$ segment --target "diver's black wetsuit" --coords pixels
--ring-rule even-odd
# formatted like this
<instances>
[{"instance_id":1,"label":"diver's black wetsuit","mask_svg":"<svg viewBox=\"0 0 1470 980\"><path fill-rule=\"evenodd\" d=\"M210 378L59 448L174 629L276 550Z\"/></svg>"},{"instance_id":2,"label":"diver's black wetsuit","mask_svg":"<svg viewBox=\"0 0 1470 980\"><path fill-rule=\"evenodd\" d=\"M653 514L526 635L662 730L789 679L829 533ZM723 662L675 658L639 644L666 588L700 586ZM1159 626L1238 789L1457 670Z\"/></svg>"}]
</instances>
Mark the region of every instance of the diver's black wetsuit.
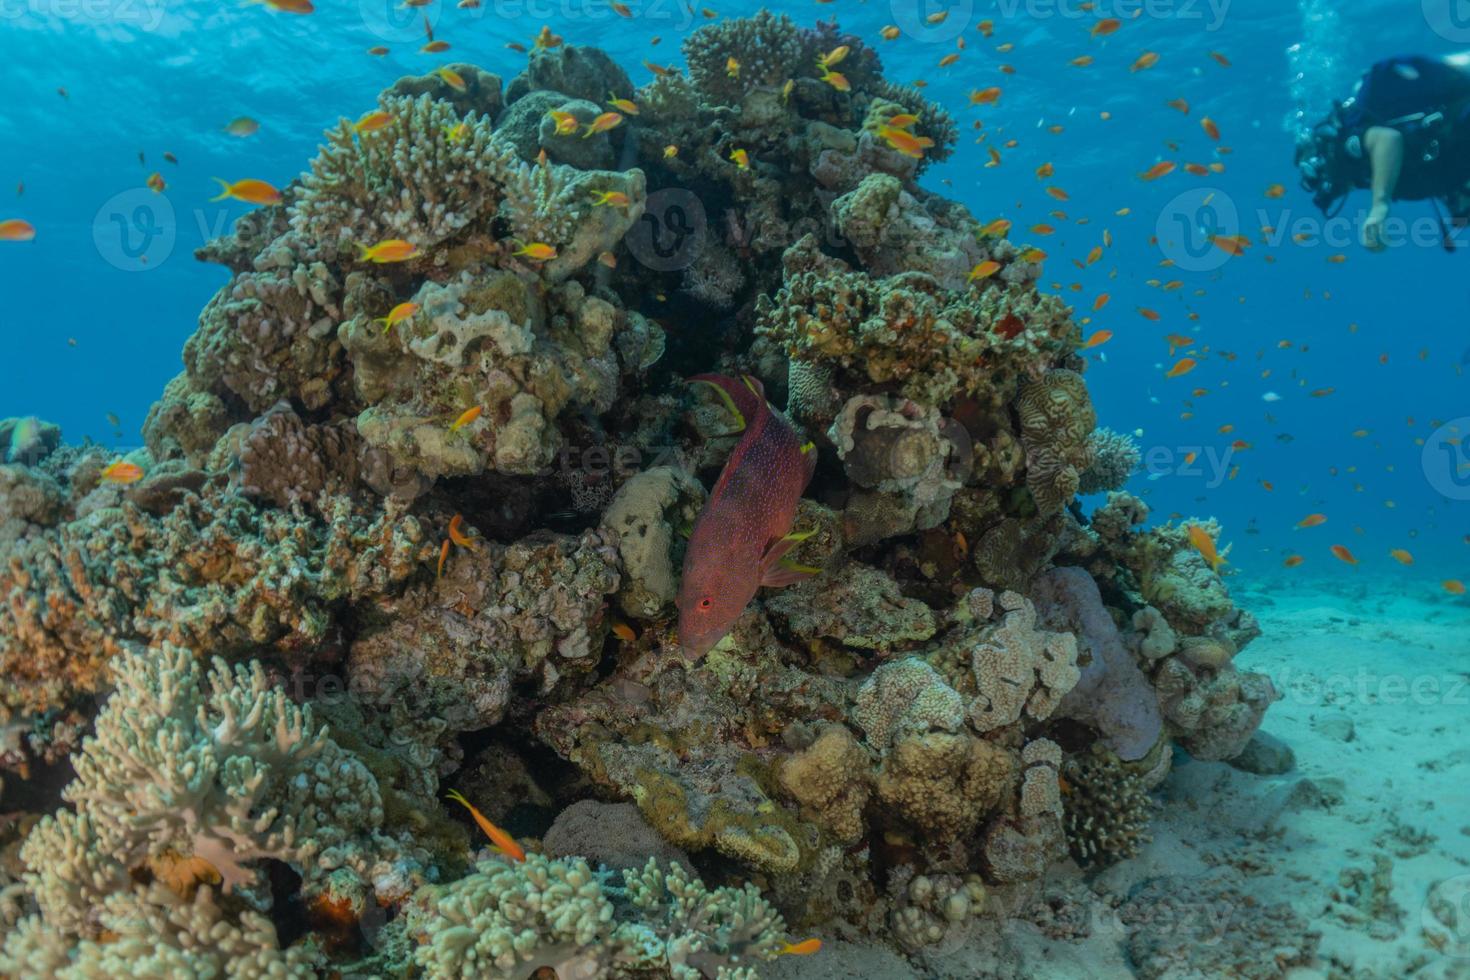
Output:
<instances>
[{"instance_id":1,"label":"diver's black wetsuit","mask_svg":"<svg viewBox=\"0 0 1470 980\"><path fill-rule=\"evenodd\" d=\"M1399 200L1443 199L1457 220L1470 216L1470 97L1470 75L1440 60L1417 56L1388 58L1375 64L1360 82L1354 96L1342 106L1342 137L1347 147L1354 185L1363 188L1371 187L1371 165L1361 148L1364 135L1373 125L1397 129L1405 138L1402 169L1392 197Z\"/></svg>"}]
</instances>

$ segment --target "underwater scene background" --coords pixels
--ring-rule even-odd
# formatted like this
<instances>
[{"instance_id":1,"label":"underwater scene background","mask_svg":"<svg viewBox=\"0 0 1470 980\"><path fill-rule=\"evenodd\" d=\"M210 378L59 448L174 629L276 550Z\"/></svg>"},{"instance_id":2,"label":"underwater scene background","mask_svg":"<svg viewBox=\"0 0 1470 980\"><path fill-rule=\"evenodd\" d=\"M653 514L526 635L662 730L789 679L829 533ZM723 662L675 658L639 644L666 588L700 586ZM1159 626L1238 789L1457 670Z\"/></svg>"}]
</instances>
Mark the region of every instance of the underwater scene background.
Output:
<instances>
[{"instance_id":1,"label":"underwater scene background","mask_svg":"<svg viewBox=\"0 0 1470 980\"><path fill-rule=\"evenodd\" d=\"M1358 244L1367 191L1326 219L1297 180L1297 143L1376 60L1470 52L1470 10L1457 0L1268 3L1263 0L843 0L782 6L678 0L263 0L0 0L0 339L0 976L693 977L1470 977L1470 398L1470 278L1429 201L1398 201L1393 246L1375 255Z\"/></svg>"}]
</instances>

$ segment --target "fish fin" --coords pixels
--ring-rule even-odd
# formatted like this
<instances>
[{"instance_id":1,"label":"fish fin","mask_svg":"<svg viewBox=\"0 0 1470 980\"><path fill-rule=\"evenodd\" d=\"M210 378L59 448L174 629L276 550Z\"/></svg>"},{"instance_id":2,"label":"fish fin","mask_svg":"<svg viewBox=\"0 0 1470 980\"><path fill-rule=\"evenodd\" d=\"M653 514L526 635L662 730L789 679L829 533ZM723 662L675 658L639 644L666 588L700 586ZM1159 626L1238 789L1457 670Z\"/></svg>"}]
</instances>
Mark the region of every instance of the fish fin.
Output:
<instances>
[{"instance_id":1,"label":"fish fin","mask_svg":"<svg viewBox=\"0 0 1470 980\"><path fill-rule=\"evenodd\" d=\"M782 560L768 569L762 577L760 584L769 587L782 587L803 581L821 573L822 569L811 566L803 565L788 561Z\"/></svg>"},{"instance_id":2,"label":"fish fin","mask_svg":"<svg viewBox=\"0 0 1470 980\"><path fill-rule=\"evenodd\" d=\"M213 180L220 184L222 191L218 196L209 199L210 202L217 202L226 199L230 196L231 185L226 181L217 177L212 177Z\"/></svg>"},{"instance_id":3,"label":"fish fin","mask_svg":"<svg viewBox=\"0 0 1470 980\"><path fill-rule=\"evenodd\" d=\"M800 447L800 451L803 455L809 453L815 449L815 444L813 441L809 441Z\"/></svg>"},{"instance_id":4,"label":"fish fin","mask_svg":"<svg viewBox=\"0 0 1470 980\"><path fill-rule=\"evenodd\" d=\"M762 557L761 564L762 575L760 580L762 585L789 584L807 575L798 576L798 579L787 579L786 574L793 570L809 571L812 575L821 570L793 564L785 557L793 547L815 534L816 529L804 532L792 532L771 542ZM774 575L783 578L779 583L771 580Z\"/></svg>"},{"instance_id":5,"label":"fish fin","mask_svg":"<svg viewBox=\"0 0 1470 980\"><path fill-rule=\"evenodd\" d=\"M726 376L715 374L703 374L694 376L688 379L691 383L698 382L708 384L716 388L726 406L735 416L740 424L740 431L744 431L766 403L760 393L759 382L751 379L742 384Z\"/></svg>"}]
</instances>

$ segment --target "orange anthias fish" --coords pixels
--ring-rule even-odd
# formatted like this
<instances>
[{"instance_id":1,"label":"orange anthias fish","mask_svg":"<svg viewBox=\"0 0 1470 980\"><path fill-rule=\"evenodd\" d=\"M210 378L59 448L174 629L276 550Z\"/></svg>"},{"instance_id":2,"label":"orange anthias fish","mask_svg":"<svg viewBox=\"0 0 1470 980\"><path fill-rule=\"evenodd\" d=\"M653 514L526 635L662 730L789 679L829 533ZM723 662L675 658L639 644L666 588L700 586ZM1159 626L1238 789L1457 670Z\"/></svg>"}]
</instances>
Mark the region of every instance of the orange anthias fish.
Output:
<instances>
[{"instance_id":1,"label":"orange anthias fish","mask_svg":"<svg viewBox=\"0 0 1470 980\"><path fill-rule=\"evenodd\" d=\"M447 798L463 805L470 813L475 822L491 841L493 849L517 863L526 861L525 851L512 836L489 820L457 790L452 790L445 794Z\"/></svg>"},{"instance_id":2,"label":"orange anthias fish","mask_svg":"<svg viewBox=\"0 0 1470 980\"><path fill-rule=\"evenodd\" d=\"M393 123L395 119L393 115L383 110L374 110L364 114L354 123L353 130L359 134L376 132Z\"/></svg>"},{"instance_id":3,"label":"orange anthias fish","mask_svg":"<svg viewBox=\"0 0 1470 980\"><path fill-rule=\"evenodd\" d=\"M547 114L555 123L554 135L564 136L573 134L581 125L576 116L569 112L551 110Z\"/></svg>"},{"instance_id":4,"label":"orange anthias fish","mask_svg":"<svg viewBox=\"0 0 1470 980\"><path fill-rule=\"evenodd\" d=\"M101 473L101 477L104 482L115 484L130 484L138 482L144 475L143 470L135 464L119 459L108 465Z\"/></svg>"},{"instance_id":5,"label":"orange anthias fish","mask_svg":"<svg viewBox=\"0 0 1470 980\"><path fill-rule=\"evenodd\" d=\"M1328 519L1325 514L1317 513L1309 515L1295 525L1298 529L1312 528L1324 524Z\"/></svg>"},{"instance_id":6,"label":"orange anthias fish","mask_svg":"<svg viewBox=\"0 0 1470 980\"><path fill-rule=\"evenodd\" d=\"M760 382L748 376L739 381L722 375L698 375L689 380L713 386L744 429L694 526L687 548L677 600L679 641L687 657L698 660L723 638L762 585L780 587L817 573L817 569L801 567L784 560L789 549L808 535L791 532L799 500L815 471L817 453L812 443L802 444L794 428L768 405Z\"/></svg>"},{"instance_id":7,"label":"orange anthias fish","mask_svg":"<svg viewBox=\"0 0 1470 980\"><path fill-rule=\"evenodd\" d=\"M595 134L608 132L622 123L624 118L621 113L609 111L599 115L590 123L586 127L582 138L588 138Z\"/></svg>"},{"instance_id":8,"label":"orange anthias fish","mask_svg":"<svg viewBox=\"0 0 1470 980\"><path fill-rule=\"evenodd\" d=\"M1181 358L1166 374L1166 378L1176 378L1188 373L1197 366L1197 362L1191 358Z\"/></svg>"},{"instance_id":9,"label":"orange anthias fish","mask_svg":"<svg viewBox=\"0 0 1470 980\"><path fill-rule=\"evenodd\" d=\"M1001 269L1001 264L993 260L985 260L975 265L970 271L967 277L967 281L973 281L986 279L992 276Z\"/></svg>"},{"instance_id":10,"label":"orange anthias fish","mask_svg":"<svg viewBox=\"0 0 1470 980\"><path fill-rule=\"evenodd\" d=\"M1404 549L1392 549L1390 554L1395 560L1406 566L1414 564L1414 559L1411 553Z\"/></svg>"},{"instance_id":11,"label":"orange anthias fish","mask_svg":"<svg viewBox=\"0 0 1470 980\"><path fill-rule=\"evenodd\" d=\"M301 15L311 14L315 9L311 0L255 0L277 11Z\"/></svg>"},{"instance_id":12,"label":"orange anthias fish","mask_svg":"<svg viewBox=\"0 0 1470 980\"><path fill-rule=\"evenodd\" d=\"M1335 544L1331 546L1331 553L1340 560L1351 565L1357 565L1358 561L1349 549L1344 546Z\"/></svg>"},{"instance_id":13,"label":"orange anthias fish","mask_svg":"<svg viewBox=\"0 0 1470 980\"><path fill-rule=\"evenodd\" d=\"M476 550L478 546L474 540L466 535L463 530L464 519L461 514L456 513L451 519L448 526L449 539L454 545L471 550Z\"/></svg>"},{"instance_id":14,"label":"orange anthias fish","mask_svg":"<svg viewBox=\"0 0 1470 980\"><path fill-rule=\"evenodd\" d=\"M557 250L551 245L544 243L532 243L523 245L512 254L516 256L522 256L535 261L548 261L557 257Z\"/></svg>"},{"instance_id":15,"label":"orange anthias fish","mask_svg":"<svg viewBox=\"0 0 1470 980\"><path fill-rule=\"evenodd\" d=\"M1298 554L1290 554L1283 560L1283 565L1288 568L1294 568L1300 566L1305 560L1303 556Z\"/></svg>"},{"instance_id":16,"label":"orange anthias fish","mask_svg":"<svg viewBox=\"0 0 1470 980\"><path fill-rule=\"evenodd\" d=\"M28 242L34 239L36 231L33 225L21 219L0 220L0 241Z\"/></svg>"},{"instance_id":17,"label":"orange anthias fish","mask_svg":"<svg viewBox=\"0 0 1470 980\"><path fill-rule=\"evenodd\" d=\"M822 948L822 941L817 938L811 938L797 943L786 942L777 951L777 955L794 955L803 956L815 954Z\"/></svg>"},{"instance_id":18,"label":"orange anthias fish","mask_svg":"<svg viewBox=\"0 0 1470 980\"><path fill-rule=\"evenodd\" d=\"M476 405L466 410L460 414L450 426L449 432L457 432L472 423L480 417L483 412L483 407Z\"/></svg>"},{"instance_id":19,"label":"orange anthias fish","mask_svg":"<svg viewBox=\"0 0 1470 980\"><path fill-rule=\"evenodd\" d=\"M1466 587L1461 581L1453 579L1442 581L1441 585L1444 590L1451 595L1462 596L1466 594Z\"/></svg>"},{"instance_id":20,"label":"orange anthias fish","mask_svg":"<svg viewBox=\"0 0 1470 980\"><path fill-rule=\"evenodd\" d=\"M393 307L385 317L378 318L374 321L383 323L385 333L397 324L414 316L419 310L419 304L412 302L402 302Z\"/></svg>"},{"instance_id":21,"label":"orange anthias fish","mask_svg":"<svg viewBox=\"0 0 1470 980\"><path fill-rule=\"evenodd\" d=\"M1087 339L1080 349L1085 350L1099 346L1112 338L1113 332L1109 330L1103 329L1095 332Z\"/></svg>"},{"instance_id":22,"label":"orange anthias fish","mask_svg":"<svg viewBox=\"0 0 1470 980\"><path fill-rule=\"evenodd\" d=\"M1214 541L1201 525L1191 524L1188 529L1190 543L1208 563L1213 571L1218 572L1220 566L1227 563L1224 558L1219 555Z\"/></svg>"},{"instance_id":23,"label":"orange anthias fish","mask_svg":"<svg viewBox=\"0 0 1470 980\"><path fill-rule=\"evenodd\" d=\"M412 243L403 240L392 239L383 241L371 246L359 245L362 250L358 261L368 261L379 264L404 261L415 257L419 254L417 247Z\"/></svg>"},{"instance_id":24,"label":"orange anthias fish","mask_svg":"<svg viewBox=\"0 0 1470 980\"><path fill-rule=\"evenodd\" d=\"M1172 172L1176 169L1176 164L1172 161L1160 161L1139 175L1140 179L1147 181L1153 181Z\"/></svg>"},{"instance_id":25,"label":"orange anthias fish","mask_svg":"<svg viewBox=\"0 0 1470 980\"><path fill-rule=\"evenodd\" d=\"M221 186L221 193L209 200L216 202L227 198L258 205L273 205L281 202L281 192L265 181L247 178L231 183L217 177L212 178Z\"/></svg>"},{"instance_id":26,"label":"orange anthias fish","mask_svg":"<svg viewBox=\"0 0 1470 980\"><path fill-rule=\"evenodd\" d=\"M926 150L934 145L934 141L927 137L919 136L910 132L906 129L890 125L878 127L877 133L891 148L904 155L915 159L922 158Z\"/></svg>"}]
</instances>

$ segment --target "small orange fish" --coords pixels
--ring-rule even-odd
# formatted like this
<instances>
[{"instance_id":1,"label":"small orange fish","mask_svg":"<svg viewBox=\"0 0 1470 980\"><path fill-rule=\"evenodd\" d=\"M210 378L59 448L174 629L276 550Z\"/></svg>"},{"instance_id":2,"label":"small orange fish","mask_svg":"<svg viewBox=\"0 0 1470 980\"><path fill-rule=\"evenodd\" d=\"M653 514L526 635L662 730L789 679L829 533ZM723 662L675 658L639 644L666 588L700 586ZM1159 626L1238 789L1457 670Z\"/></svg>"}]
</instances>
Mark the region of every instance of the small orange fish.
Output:
<instances>
[{"instance_id":1,"label":"small orange fish","mask_svg":"<svg viewBox=\"0 0 1470 980\"><path fill-rule=\"evenodd\" d=\"M1304 557L1298 554L1290 554L1283 560L1283 565L1288 568L1294 568L1299 566L1305 561Z\"/></svg>"},{"instance_id":2,"label":"small orange fish","mask_svg":"<svg viewBox=\"0 0 1470 980\"><path fill-rule=\"evenodd\" d=\"M587 125L583 134L584 139L596 134L607 132L618 126L623 122L624 117L621 113L609 111L601 114Z\"/></svg>"},{"instance_id":3,"label":"small orange fish","mask_svg":"<svg viewBox=\"0 0 1470 980\"><path fill-rule=\"evenodd\" d=\"M557 257L557 251L553 246L543 243L533 243L523 245L512 254L516 256L523 256L534 261L548 261Z\"/></svg>"},{"instance_id":4,"label":"small orange fish","mask_svg":"<svg viewBox=\"0 0 1470 980\"><path fill-rule=\"evenodd\" d=\"M1064 202L1070 200L1070 195L1063 189L1059 187L1051 186L1045 189L1047 195L1058 201Z\"/></svg>"},{"instance_id":5,"label":"small orange fish","mask_svg":"<svg viewBox=\"0 0 1470 980\"><path fill-rule=\"evenodd\" d=\"M281 192L265 181L247 178L231 183L215 176L213 180L221 186L221 193L209 200L213 202L230 199L258 205L270 205L279 204L281 200Z\"/></svg>"},{"instance_id":6,"label":"small orange fish","mask_svg":"<svg viewBox=\"0 0 1470 980\"><path fill-rule=\"evenodd\" d=\"M242 116L233 120L224 128L225 132L238 138L246 138L256 133L259 129L259 122L250 117Z\"/></svg>"},{"instance_id":7,"label":"small orange fish","mask_svg":"<svg viewBox=\"0 0 1470 980\"><path fill-rule=\"evenodd\" d=\"M1085 68L1093 64L1095 59L1092 55L1083 55L1073 59L1069 62L1069 66Z\"/></svg>"},{"instance_id":8,"label":"small orange fish","mask_svg":"<svg viewBox=\"0 0 1470 980\"><path fill-rule=\"evenodd\" d=\"M386 316L378 318L374 321L383 323L385 333L392 329L395 325L414 316L419 310L419 304L412 302L403 302L394 306Z\"/></svg>"},{"instance_id":9,"label":"small orange fish","mask_svg":"<svg viewBox=\"0 0 1470 980\"><path fill-rule=\"evenodd\" d=\"M1454 579L1448 579L1441 583L1442 588L1449 594L1457 596L1461 596L1466 594L1466 587L1461 581Z\"/></svg>"},{"instance_id":10,"label":"small orange fish","mask_svg":"<svg viewBox=\"0 0 1470 980\"><path fill-rule=\"evenodd\" d=\"M376 132L392 124L395 120L393 115L383 110L373 110L361 116L353 126L353 131L360 134Z\"/></svg>"},{"instance_id":11,"label":"small orange fish","mask_svg":"<svg viewBox=\"0 0 1470 980\"><path fill-rule=\"evenodd\" d=\"M624 642L631 643L637 641L637 634L630 625L620 620L614 620L611 626L611 632L617 637Z\"/></svg>"},{"instance_id":12,"label":"small orange fish","mask_svg":"<svg viewBox=\"0 0 1470 980\"><path fill-rule=\"evenodd\" d=\"M628 115L640 115L640 110L636 103L629 99L616 97L610 93L609 96L608 105Z\"/></svg>"},{"instance_id":13,"label":"small orange fish","mask_svg":"<svg viewBox=\"0 0 1470 980\"><path fill-rule=\"evenodd\" d=\"M1172 161L1160 161L1145 171L1139 174L1140 179L1147 181L1152 181L1164 176L1172 172L1176 169L1176 164Z\"/></svg>"},{"instance_id":14,"label":"small orange fish","mask_svg":"<svg viewBox=\"0 0 1470 980\"><path fill-rule=\"evenodd\" d=\"M277 11L300 15L310 14L315 10L311 0L254 0Z\"/></svg>"},{"instance_id":15,"label":"small orange fish","mask_svg":"<svg viewBox=\"0 0 1470 980\"><path fill-rule=\"evenodd\" d=\"M378 264L398 262L414 258L419 254L417 246L404 240L390 239L378 243L372 246L358 244L362 251L359 257L359 261L368 261Z\"/></svg>"},{"instance_id":16,"label":"small orange fish","mask_svg":"<svg viewBox=\"0 0 1470 980\"><path fill-rule=\"evenodd\" d=\"M1094 312L1100 311L1107 305L1110 300L1110 294L1105 292L1099 295L1095 300L1092 307Z\"/></svg>"},{"instance_id":17,"label":"small orange fish","mask_svg":"<svg viewBox=\"0 0 1470 980\"><path fill-rule=\"evenodd\" d=\"M597 192L597 197L592 206L603 206L626 207L631 203L631 199L626 193L618 191L603 191Z\"/></svg>"},{"instance_id":18,"label":"small orange fish","mask_svg":"<svg viewBox=\"0 0 1470 980\"><path fill-rule=\"evenodd\" d=\"M986 260L979 263L972 268L967 277L968 281L984 280L992 276L1001 269L1001 264L993 260Z\"/></svg>"},{"instance_id":19,"label":"small orange fish","mask_svg":"<svg viewBox=\"0 0 1470 980\"><path fill-rule=\"evenodd\" d=\"M143 470L135 464L120 459L113 462L103 469L101 477L104 482L115 484L130 484L138 482L144 475Z\"/></svg>"},{"instance_id":20,"label":"small orange fish","mask_svg":"<svg viewBox=\"0 0 1470 980\"><path fill-rule=\"evenodd\" d=\"M1113 337L1113 332L1109 330L1103 329L1095 332L1087 339L1080 349L1085 350L1099 346L1105 343Z\"/></svg>"},{"instance_id":21,"label":"small orange fish","mask_svg":"<svg viewBox=\"0 0 1470 980\"><path fill-rule=\"evenodd\" d=\"M467 85L463 77L458 73L447 67L441 66L434 71L446 84L456 91L463 92L467 90Z\"/></svg>"},{"instance_id":22,"label":"small orange fish","mask_svg":"<svg viewBox=\"0 0 1470 980\"><path fill-rule=\"evenodd\" d=\"M1130 67L1130 72L1136 72L1148 69L1152 67L1158 62L1159 58L1158 53L1150 51L1144 51Z\"/></svg>"},{"instance_id":23,"label":"small orange fish","mask_svg":"<svg viewBox=\"0 0 1470 980\"><path fill-rule=\"evenodd\" d=\"M447 798L463 805L470 813L475 822L491 841L494 849L518 863L525 861L526 854L513 837L489 820L461 794L456 790L452 790L445 794Z\"/></svg>"},{"instance_id":24,"label":"small orange fish","mask_svg":"<svg viewBox=\"0 0 1470 980\"><path fill-rule=\"evenodd\" d=\"M565 136L574 133L581 125L576 116L569 112L550 110L547 114L555 123L554 134L560 136Z\"/></svg>"},{"instance_id":25,"label":"small orange fish","mask_svg":"<svg viewBox=\"0 0 1470 980\"><path fill-rule=\"evenodd\" d=\"M1411 553L1404 549L1392 549L1389 555L1402 564L1407 566L1414 564L1414 559Z\"/></svg>"},{"instance_id":26,"label":"small orange fish","mask_svg":"<svg viewBox=\"0 0 1470 980\"><path fill-rule=\"evenodd\" d=\"M1190 108L1188 101L1182 98L1177 98L1166 103L1167 106L1175 109L1183 114L1189 114Z\"/></svg>"},{"instance_id":27,"label":"small orange fish","mask_svg":"<svg viewBox=\"0 0 1470 980\"><path fill-rule=\"evenodd\" d=\"M1143 318L1152 322L1156 322L1160 320L1160 314L1150 308L1139 307L1138 312Z\"/></svg>"},{"instance_id":28,"label":"small orange fish","mask_svg":"<svg viewBox=\"0 0 1470 980\"><path fill-rule=\"evenodd\" d=\"M549 26L544 25L540 31L536 36L534 41L535 45L538 49L552 49L560 46L564 40L561 36L554 33L550 30Z\"/></svg>"},{"instance_id":29,"label":"small orange fish","mask_svg":"<svg viewBox=\"0 0 1470 980\"><path fill-rule=\"evenodd\" d=\"M450 432L456 432L478 419L483 412L483 408L479 405L475 405L461 413L451 425L449 429Z\"/></svg>"},{"instance_id":30,"label":"small orange fish","mask_svg":"<svg viewBox=\"0 0 1470 980\"><path fill-rule=\"evenodd\" d=\"M1220 138L1220 132L1218 126L1210 117L1206 116L1201 118L1200 125L1204 132L1213 140L1218 141Z\"/></svg>"},{"instance_id":31,"label":"small orange fish","mask_svg":"<svg viewBox=\"0 0 1470 980\"><path fill-rule=\"evenodd\" d=\"M1267 198L1274 199L1278 199L1284 196L1285 192L1285 186L1279 183L1275 183L1268 186L1264 193Z\"/></svg>"},{"instance_id":32,"label":"small orange fish","mask_svg":"<svg viewBox=\"0 0 1470 980\"><path fill-rule=\"evenodd\" d=\"M1231 67L1231 63L1225 55L1216 51L1209 52L1209 56L1217 62L1222 67L1227 68Z\"/></svg>"},{"instance_id":33,"label":"small orange fish","mask_svg":"<svg viewBox=\"0 0 1470 980\"><path fill-rule=\"evenodd\" d=\"M445 564L450 553L451 543L447 538L442 544L436 570L436 581L441 578Z\"/></svg>"},{"instance_id":34,"label":"small orange fish","mask_svg":"<svg viewBox=\"0 0 1470 980\"><path fill-rule=\"evenodd\" d=\"M148 187L156 193L162 193L166 188L166 182L160 173L155 172L149 176L145 182Z\"/></svg>"},{"instance_id":35,"label":"small orange fish","mask_svg":"<svg viewBox=\"0 0 1470 980\"><path fill-rule=\"evenodd\" d=\"M33 225L21 219L0 220L0 241L27 242L34 240L36 231Z\"/></svg>"},{"instance_id":36,"label":"small orange fish","mask_svg":"<svg viewBox=\"0 0 1470 980\"><path fill-rule=\"evenodd\" d=\"M777 955L797 955L802 956L815 954L821 949L822 943L819 938L811 938L794 944L787 942L777 951Z\"/></svg>"},{"instance_id":37,"label":"small orange fish","mask_svg":"<svg viewBox=\"0 0 1470 980\"><path fill-rule=\"evenodd\" d=\"M880 36L886 41L891 41L897 39L901 33L900 29L895 25L888 25L880 30Z\"/></svg>"},{"instance_id":38,"label":"small orange fish","mask_svg":"<svg viewBox=\"0 0 1470 980\"><path fill-rule=\"evenodd\" d=\"M903 128L888 125L879 127L877 133L889 146L901 154L915 159L922 158L926 150L934 145L934 141L929 138L916 135Z\"/></svg>"},{"instance_id":39,"label":"small orange fish","mask_svg":"<svg viewBox=\"0 0 1470 980\"><path fill-rule=\"evenodd\" d=\"M1091 29L1090 36L1095 38L1109 35L1117 31L1122 26L1122 21L1117 18L1105 18L1096 22Z\"/></svg>"},{"instance_id":40,"label":"small orange fish","mask_svg":"<svg viewBox=\"0 0 1470 980\"><path fill-rule=\"evenodd\" d=\"M1237 236L1214 235L1211 240L1215 246L1233 256L1241 256L1249 245L1249 241L1245 236L1235 235Z\"/></svg>"},{"instance_id":41,"label":"small orange fish","mask_svg":"<svg viewBox=\"0 0 1470 980\"><path fill-rule=\"evenodd\" d=\"M741 170L748 170L750 161L748 151L743 148L738 148L731 151L729 158Z\"/></svg>"},{"instance_id":42,"label":"small orange fish","mask_svg":"<svg viewBox=\"0 0 1470 980\"><path fill-rule=\"evenodd\" d=\"M969 101L975 105L991 105L997 103L1002 94L1002 89L999 87L988 87L988 88L972 91L969 96Z\"/></svg>"},{"instance_id":43,"label":"small orange fish","mask_svg":"<svg viewBox=\"0 0 1470 980\"><path fill-rule=\"evenodd\" d=\"M389 53L389 47L378 45L366 50L369 55L378 57L385 56Z\"/></svg>"},{"instance_id":44,"label":"small orange fish","mask_svg":"<svg viewBox=\"0 0 1470 980\"><path fill-rule=\"evenodd\" d=\"M1325 514L1317 513L1313 513L1308 515L1295 525L1296 528L1301 529L1316 527L1326 523L1328 519Z\"/></svg>"},{"instance_id":45,"label":"small orange fish","mask_svg":"<svg viewBox=\"0 0 1470 980\"><path fill-rule=\"evenodd\" d=\"M449 539L456 545L471 550L476 550L478 546L473 539L465 535L462 529L463 525L463 515L456 513L451 519L448 526Z\"/></svg>"},{"instance_id":46,"label":"small orange fish","mask_svg":"<svg viewBox=\"0 0 1470 980\"><path fill-rule=\"evenodd\" d=\"M1331 553L1340 560L1350 565L1358 565L1358 561L1348 548L1341 545L1335 544L1331 546Z\"/></svg>"},{"instance_id":47,"label":"small orange fish","mask_svg":"<svg viewBox=\"0 0 1470 980\"><path fill-rule=\"evenodd\" d=\"M1202 555L1213 571L1218 572L1220 566L1227 563L1218 553L1214 541L1201 525L1191 524L1188 529L1188 534L1191 545Z\"/></svg>"},{"instance_id":48,"label":"small orange fish","mask_svg":"<svg viewBox=\"0 0 1470 980\"><path fill-rule=\"evenodd\" d=\"M1166 378L1177 378L1189 373L1197 366L1197 361L1188 357L1179 359L1175 364L1166 374Z\"/></svg>"},{"instance_id":49,"label":"small orange fish","mask_svg":"<svg viewBox=\"0 0 1470 980\"><path fill-rule=\"evenodd\" d=\"M997 218L980 229L978 234L983 237L1000 237L1006 235L1010 230L1012 226L1012 222L1008 219L1002 218Z\"/></svg>"}]
</instances>

